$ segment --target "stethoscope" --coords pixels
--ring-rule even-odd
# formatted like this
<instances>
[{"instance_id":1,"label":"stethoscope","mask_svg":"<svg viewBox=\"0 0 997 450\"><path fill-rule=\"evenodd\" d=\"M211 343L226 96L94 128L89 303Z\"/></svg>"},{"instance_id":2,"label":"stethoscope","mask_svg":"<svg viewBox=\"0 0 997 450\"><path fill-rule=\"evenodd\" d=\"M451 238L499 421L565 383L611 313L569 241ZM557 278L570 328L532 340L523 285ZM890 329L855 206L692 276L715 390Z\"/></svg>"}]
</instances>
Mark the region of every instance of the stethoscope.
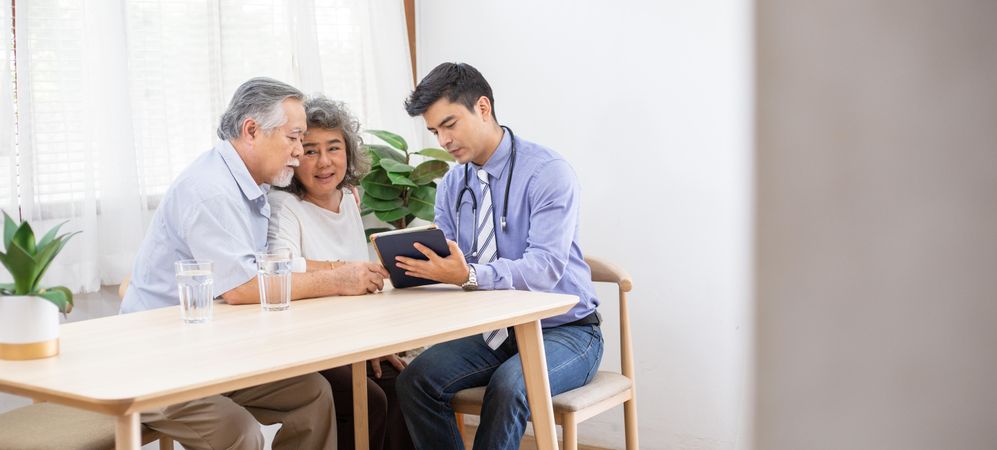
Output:
<instances>
[{"instance_id":1,"label":"stethoscope","mask_svg":"<svg viewBox=\"0 0 997 450\"><path fill-rule=\"evenodd\" d=\"M469 185L468 179L470 162L465 163L463 186L459 192L456 201L457 231L457 242L460 242L461 222L461 217L460 213L462 205L462 199L465 193L469 193L472 203L472 214L477 223L478 204L476 195ZM500 220L500 226L503 232L506 231L510 187L516 158L516 146L514 134L511 129L503 125L502 128L510 134L511 150L509 165L509 169L505 191L503 211ZM478 238L477 233L473 233L472 250L471 256L478 258Z\"/></svg>"}]
</instances>

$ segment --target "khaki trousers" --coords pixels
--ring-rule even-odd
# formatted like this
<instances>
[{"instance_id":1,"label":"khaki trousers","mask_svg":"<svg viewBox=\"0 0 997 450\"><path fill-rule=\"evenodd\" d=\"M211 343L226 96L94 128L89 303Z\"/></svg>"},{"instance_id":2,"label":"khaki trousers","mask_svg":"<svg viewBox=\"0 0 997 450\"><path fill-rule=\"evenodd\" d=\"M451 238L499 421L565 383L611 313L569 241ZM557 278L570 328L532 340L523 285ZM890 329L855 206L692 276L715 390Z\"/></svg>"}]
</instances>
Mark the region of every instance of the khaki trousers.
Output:
<instances>
[{"instance_id":1,"label":"khaki trousers","mask_svg":"<svg viewBox=\"0 0 997 450\"><path fill-rule=\"evenodd\" d=\"M337 444L334 408L331 391L327 382L319 373L302 376L170 406L154 411L140 414L144 425L171 437L188 449L223 450L262 450L265 443L259 425L283 424L273 441L273 450L321 449L335 450Z\"/></svg>"}]
</instances>

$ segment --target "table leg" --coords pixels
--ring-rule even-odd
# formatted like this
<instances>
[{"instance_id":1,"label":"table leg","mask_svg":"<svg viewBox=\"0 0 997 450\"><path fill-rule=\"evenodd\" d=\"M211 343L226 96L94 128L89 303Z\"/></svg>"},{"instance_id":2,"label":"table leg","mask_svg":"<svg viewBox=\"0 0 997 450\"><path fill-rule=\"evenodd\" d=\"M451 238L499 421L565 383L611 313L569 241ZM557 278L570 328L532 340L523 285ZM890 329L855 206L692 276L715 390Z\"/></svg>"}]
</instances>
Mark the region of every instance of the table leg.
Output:
<instances>
[{"instance_id":1,"label":"table leg","mask_svg":"<svg viewBox=\"0 0 997 450\"><path fill-rule=\"evenodd\" d=\"M141 446L140 413L133 413L122 416L116 416L115 443L115 450L139 450Z\"/></svg>"},{"instance_id":2,"label":"table leg","mask_svg":"<svg viewBox=\"0 0 997 450\"><path fill-rule=\"evenodd\" d=\"M366 361L360 361L352 365L353 394L355 447L356 450L369 450L369 433L367 403L367 378Z\"/></svg>"},{"instance_id":3,"label":"table leg","mask_svg":"<svg viewBox=\"0 0 997 450\"><path fill-rule=\"evenodd\" d=\"M515 334L521 359L534 430L538 449L543 450L554 450L558 448L551 396L541 326L539 320L515 326Z\"/></svg>"}]
</instances>

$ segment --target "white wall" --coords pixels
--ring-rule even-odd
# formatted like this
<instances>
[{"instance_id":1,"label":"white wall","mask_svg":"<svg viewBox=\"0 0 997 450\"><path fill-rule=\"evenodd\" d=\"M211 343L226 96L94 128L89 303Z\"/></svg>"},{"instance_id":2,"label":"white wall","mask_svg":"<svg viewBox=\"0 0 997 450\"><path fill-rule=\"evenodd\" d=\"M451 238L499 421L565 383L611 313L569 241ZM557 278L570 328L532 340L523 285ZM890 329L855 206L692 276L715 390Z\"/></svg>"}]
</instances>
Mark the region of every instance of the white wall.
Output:
<instances>
[{"instance_id":1,"label":"white wall","mask_svg":"<svg viewBox=\"0 0 997 450\"><path fill-rule=\"evenodd\" d=\"M994 450L997 444L997 110L997 1L939 0L761 0L758 9L758 270L757 449L762 450L937 450Z\"/></svg>"},{"instance_id":2,"label":"white wall","mask_svg":"<svg viewBox=\"0 0 997 450\"><path fill-rule=\"evenodd\" d=\"M462 61L476 66L495 89L497 118L521 136L558 150L571 162L583 182L582 243L585 252L607 257L626 267L634 277L632 312L638 374L641 449L740 449L746 372L749 278L750 13L748 0L572 2L479 2L433 0L417 2L418 70L420 78L441 61ZM623 449L622 408L580 425L581 443ZM608 326L605 367L619 367L618 327ZM612 321L618 318L613 291L601 290L604 314Z\"/></svg>"}]
</instances>

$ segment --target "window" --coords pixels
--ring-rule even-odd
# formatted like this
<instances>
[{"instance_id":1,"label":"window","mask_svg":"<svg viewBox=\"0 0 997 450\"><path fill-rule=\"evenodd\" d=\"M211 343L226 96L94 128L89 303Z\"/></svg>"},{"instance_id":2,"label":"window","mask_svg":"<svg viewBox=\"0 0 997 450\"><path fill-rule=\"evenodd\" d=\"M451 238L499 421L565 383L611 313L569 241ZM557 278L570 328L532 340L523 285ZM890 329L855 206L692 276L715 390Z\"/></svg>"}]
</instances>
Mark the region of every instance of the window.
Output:
<instances>
[{"instance_id":1,"label":"window","mask_svg":"<svg viewBox=\"0 0 997 450\"><path fill-rule=\"evenodd\" d=\"M77 0L0 0L0 43L6 56L0 77L0 208L29 221L41 232L68 219L67 229L82 230L85 238L72 241L46 277L75 291L96 289L101 282L116 283L128 272L151 215L172 181L194 158L213 147L217 122L238 85L252 77L269 76L299 87L307 94L320 93L348 103L363 125L372 117L377 128L399 129L392 124L414 124L400 107L402 97L411 89L411 80L395 75L409 70L405 43L379 25L375 37L373 20L404 26L403 3L338 0L315 2L291 0L134 0L81 2ZM390 110L375 98L390 95Z\"/></svg>"}]
</instances>

